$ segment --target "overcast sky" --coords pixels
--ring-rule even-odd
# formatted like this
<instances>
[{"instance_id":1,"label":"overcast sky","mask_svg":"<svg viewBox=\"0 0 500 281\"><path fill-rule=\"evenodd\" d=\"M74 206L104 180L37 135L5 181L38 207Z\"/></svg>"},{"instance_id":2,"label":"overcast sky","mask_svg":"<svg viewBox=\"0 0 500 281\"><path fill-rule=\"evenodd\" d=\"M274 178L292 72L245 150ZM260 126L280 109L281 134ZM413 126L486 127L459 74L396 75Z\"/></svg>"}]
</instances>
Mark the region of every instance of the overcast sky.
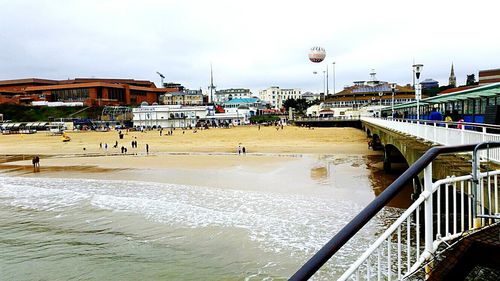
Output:
<instances>
[{"instance_id":1,"label":"overcast sky","mask_svg":"<svg viewBox=\"0 0 500 281\"><path fill-rule=\"evenodd\" d=\"M413 61L424 64L422 78L432 78L447 86L451 63L454 63L458 84L465 84L466 75L485 69L500 68L500 24L498 20L499 0L470 1L454 0L422 1L389 0L367 1L354 0L338 1L262 1L258 0L238 1L161 1L145 0L139 1L119 0L51 1L47 0L15 1L0 0L0 80L32 77L54 79L83 77L126 78L152 80L159 86L158 70L164 74L167 82L178 82L192 89L207 88L210 82L210 62L213 66L215 86L219 89L234 87L250 88L255 93L274 84L283 88L300 88L304 91L323 91L323 71L330 66L330 90L333 84L332 63L336 62L336 91L356 80L368 80L371 69L375 69L378 79L402 84L411 83ZM320 45L328 52L324 63L314 64L308 60L309 48Z\"/></svg>"}]
</instances>

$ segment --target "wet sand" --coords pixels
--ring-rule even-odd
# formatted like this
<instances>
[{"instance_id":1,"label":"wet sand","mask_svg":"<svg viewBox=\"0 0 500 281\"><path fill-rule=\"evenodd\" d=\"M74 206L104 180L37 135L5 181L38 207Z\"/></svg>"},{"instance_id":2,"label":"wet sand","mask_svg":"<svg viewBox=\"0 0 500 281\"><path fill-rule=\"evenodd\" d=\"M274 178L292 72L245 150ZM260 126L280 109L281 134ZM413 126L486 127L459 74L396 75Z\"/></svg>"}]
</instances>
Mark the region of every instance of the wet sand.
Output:
<instances>
[{"instance_id":1,"label":"wet sand","mask_svg":"<svg viewBox=\"0 0 500 281\"><path fill-rule=\"evenodd\" d=\"M138 132L127 132L123 139L119 139L117 131L109 132L86 132L70 133L71 142L62 142L60 136L53 136L46 134L0 136L0 154L11 155L0 158L0 172L11 176L131 180L207 186L248 190L265 190L271 184L276 192L303 193L298 186L309 186L311 181L319 182L329 177L325 161L320 159L326 155L340 159L354 155L361 157L368 155L380 155L380 153L367 149L366 136L363 131L351 128L317 128L313 130L289 126L279 130L274 127L257 127L251 126L226 129L215 129L192 131L175 130L172 136L160 136L158 131ZM41 155L41 172L34 173L31 161L32 155ZM236 152L238 145L245 146L249 153L240 155ZM345 172L357 176L355 167L344 167ZM121 145L128 147L128 154L120 154ZM139 148L130 148L131 140L137 140ZM108 143L108 151L99 148L99 143ZM145 150L146 142L151 149L148 155ZM308 190L321 196L323 191ZM112 147L118 140L118 148ZM299 178L304 182L296 183Z\"/></svg>"}]
</instances>

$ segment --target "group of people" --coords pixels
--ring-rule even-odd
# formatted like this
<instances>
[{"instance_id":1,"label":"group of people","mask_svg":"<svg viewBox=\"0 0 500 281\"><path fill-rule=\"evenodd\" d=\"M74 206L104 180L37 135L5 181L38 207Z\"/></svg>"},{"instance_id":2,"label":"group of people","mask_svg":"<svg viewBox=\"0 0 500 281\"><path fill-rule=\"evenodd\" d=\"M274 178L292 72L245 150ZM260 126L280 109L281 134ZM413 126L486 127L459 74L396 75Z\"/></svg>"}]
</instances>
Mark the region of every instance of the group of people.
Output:
<instances>
[{"instance_id":1,"label":"group of people","mask_svg":"<svg viewBox=\"0 0 500 281\"><path fill-rule=\"evenodd\" d=\"M107 154L108 151L108 144L106 143L103 144L102 141L99 145L99 149L102 150L104 149ZM138 148L138 144L137 137L135 137L131 142L131 147L134 148ZM122 154L127 154L128 150L129 149L125 146L121 146L121 148L120 149ZM115 143L113 146L113 148L118 148L119 144L118 141L115 141ZM147 144L145 145L146 151L146 153L149 154L149 145ZM85 148L84 149L85 151Z\"/></svg>"},{"instance_id":2,"label":"group of people","mask_svg":"<svg viewBox=\"0 0 500 281\"><path fill-rule=\"evenodd\" d=\"M137 141L135 138L131 143L131 147L133 148L137 148Z\"/></svg>"},{"instance_id":3,"label":"group of people","mask_svg":"<svg viewBox=\"0 0 500 281\"><path fill-rule=\"evenodd\" d=\"M32 158L32 162L35 174L37 172L40 172L40 160L39 156L35 156Z\"/></svg>"},{"instance_id":4,"label":"group of people","mask_svg":"<svg viewBox=\"0 0 500 281\"><path fill-rule=\"evenodd\" d=\"M245 154L246 154L246 148L243 146L239 145L237 149L237 151L238 155Z\"/></svg>"}]
</instances>

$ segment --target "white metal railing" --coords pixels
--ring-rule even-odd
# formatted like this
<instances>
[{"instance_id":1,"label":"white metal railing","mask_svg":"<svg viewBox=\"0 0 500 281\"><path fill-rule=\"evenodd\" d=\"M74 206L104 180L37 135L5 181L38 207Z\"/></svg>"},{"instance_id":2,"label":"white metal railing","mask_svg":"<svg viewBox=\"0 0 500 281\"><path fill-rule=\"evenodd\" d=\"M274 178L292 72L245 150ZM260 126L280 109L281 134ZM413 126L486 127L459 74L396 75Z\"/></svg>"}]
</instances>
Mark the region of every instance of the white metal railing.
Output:
<instances>
[{"instance_id":1,"label":"white metal railing","mask_svg":"<svg viewBox=\"0 0 500 281\"><path fill-rule=\"evenodd\" d=\"M299 117L294 120L296 121L332 121L351 120L360 120L360 116L358 115L344 115L344 116L324 117Z\"/></svg>"},{"instance_id":2,"label":"white metal railing","mask_svg":"<svg viewBox=\"0 0 500 281\"><path fill-rule=\"evenodd\" d=\"M420 120L398 119L386 119L370 117L361 117L361 120L372 124L416 137L423 140L447 146L454 145L458 145L471 144L492 141L500 141L500 127L492 125L472 123L442 122ZM481 157L487 157L496 163L500 163L500 148L489 150L489 156L486 151L479 152Z\"/></svg>"},{"instance_id":3,"label":"white metal railing","mask_svg":"<svg viewBox=\"0 0 500 281\"><path fill-rule=\"evenodd\" d=\"M499 193L498 177L500 170L478 174L477 186L472 183L472 175L456 177L450 177L432 182L432 162L424 169L424 190L417 199L366 251L338 280L400 280L420 271L424 263L430 260L442 242L455 239L467 232L477 230L484 226L494 223L495 219L500 218ZM423 224L423 242L421 245L421 234ZM424 218L421 218L421 209L423 209ZM434 217L436 221L436 229L434 229Z\"/></svg>"}]
</instances>

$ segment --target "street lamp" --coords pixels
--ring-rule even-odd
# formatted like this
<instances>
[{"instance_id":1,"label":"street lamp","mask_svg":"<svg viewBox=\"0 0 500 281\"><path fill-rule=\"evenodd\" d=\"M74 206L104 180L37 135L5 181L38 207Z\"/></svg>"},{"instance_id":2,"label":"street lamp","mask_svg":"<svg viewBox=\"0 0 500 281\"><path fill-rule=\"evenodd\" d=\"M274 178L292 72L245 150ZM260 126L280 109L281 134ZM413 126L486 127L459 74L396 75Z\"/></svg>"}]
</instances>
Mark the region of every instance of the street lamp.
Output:
<instances>
[{"instance_id":1,"label":"street lamp","mask_svg":"<svg viewBox=\"0 0 500 281\"><path fill-rule=\"evenodd\" d=\"M421 98L421 86L419 82L420 73L421 73L423 66L423 64L415 64L414 63L413 68L416 78L416 85L414 85L415 91L415 97L417 104L417 123L420 118L419 109L419 101Z\"/></svg>"},{"instance_id":2,"label":"street lamp","mask_svg":"<svg viewBox=\"0 0 500 281\"><path fill-rule=\"evenodd\" d=\"M395 97L396 83L391 83L390 85L392 93L391 111L392 117L393 119L394 117L394 101Z\"/></svg>"}]
</instances>

